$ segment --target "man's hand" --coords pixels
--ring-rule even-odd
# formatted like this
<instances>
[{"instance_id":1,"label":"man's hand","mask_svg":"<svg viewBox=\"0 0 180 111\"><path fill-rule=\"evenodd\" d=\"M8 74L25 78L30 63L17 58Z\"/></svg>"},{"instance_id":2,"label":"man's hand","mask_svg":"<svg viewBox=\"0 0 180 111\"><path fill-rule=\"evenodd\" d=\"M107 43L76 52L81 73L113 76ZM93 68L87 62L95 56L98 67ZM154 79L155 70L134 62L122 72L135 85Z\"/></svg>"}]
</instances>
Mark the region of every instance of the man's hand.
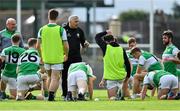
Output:
<instances>
[{"instance_id":1,"label":"man's hand","mask_svg":"<svg viewBox=\"0 0 180 111\"><path fill-rule=\"evenodd\" d=\"M99 87L104 88L104 80L101 80L100 84L99 82Z\"/></svg>"},{"instance_id":2,"label":"man's hand","mask_svg":"<svg viewBox=\"0 0 180 111\"><path fill-rule=\"evenodd\" d=\"M89 47L89 42L87 41L85 41L84 46L85 48Z\"/></svg>"},{"instance_id":3,"label":"man's hand","mask_svg":"<svg viewBox=\"0 0 180 111\"><path fill-rule=\"evenodd\" d=\"M106 30L106 31L108 35L112 35L112 31L110 30Z\"/></svg>"}]
</instances>

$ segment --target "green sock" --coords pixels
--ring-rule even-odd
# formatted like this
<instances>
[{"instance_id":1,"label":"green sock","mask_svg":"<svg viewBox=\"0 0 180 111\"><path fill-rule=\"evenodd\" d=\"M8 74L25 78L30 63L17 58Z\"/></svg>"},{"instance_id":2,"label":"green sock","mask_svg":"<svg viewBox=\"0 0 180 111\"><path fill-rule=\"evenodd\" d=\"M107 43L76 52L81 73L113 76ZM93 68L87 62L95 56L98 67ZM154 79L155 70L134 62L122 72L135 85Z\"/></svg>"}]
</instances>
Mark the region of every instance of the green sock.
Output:
<instances>
[{"instance_id":1,"label":"green sock","mask_svg":"<svg viewBox=\"0 0 180 111\"><path fill-rule=\"evenodd\" d=\"M48 91L44 91L44 97L48 97Z\"/></svg>"},{"instance_id":2,"label":"green sock","mask_svg":"<svg viewBox=\"0 0 180 111\"><path fill-rule=\"evenodd\" d=\"M32 98L32 100L36 100L36 96L32 96L31 100Z\"/></svg>"}]
</instances>

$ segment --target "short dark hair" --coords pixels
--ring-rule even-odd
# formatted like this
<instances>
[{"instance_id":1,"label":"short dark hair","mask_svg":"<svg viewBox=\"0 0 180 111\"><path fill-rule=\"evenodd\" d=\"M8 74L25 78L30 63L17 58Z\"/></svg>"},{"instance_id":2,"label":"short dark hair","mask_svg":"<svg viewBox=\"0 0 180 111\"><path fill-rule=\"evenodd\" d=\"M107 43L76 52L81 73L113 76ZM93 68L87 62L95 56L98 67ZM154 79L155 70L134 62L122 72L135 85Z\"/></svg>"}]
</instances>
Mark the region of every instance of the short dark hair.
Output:
<instances>
[{"instance_id":1,"label":"short dark hair","mask_svg":"<svg viewBox=\"0 0 180 111\"><path fill-rule=\"evenodd\" d=\"M104 41L109 42L113 41L115 38L114 39L113 35L106 35L103 37Z\"/></svg>"},{"instance_id":2,"label":"short dark hair","mask_svg":"<svg viewBox=\"0 0 180 111\"><path fill-rule=\"evenodd\" d=\"M50 21L51 20L56 20L58 16L58 14L59 14L57 10L53 9L50 9L48 13Z\"/></svg>"},{"instance_id":3,"label":"short dark hair","mask_svg":"<svg viewBox=\"0 0 180 111\"><path fill-rule=\"evenodd\" d=\"M29 38L28 41L28 46L31 47L35 45L37 43L37 39L35 38Z\"/></svg>"},{"instance_id":4,"label":"short dark hair","mask_svg":"<svg viewBox=\"0 0 180 111\"><path fill-rule=\"evenodd\" d=\"M130 39L129 37L128 44L135 43L136 41L137 40L133 37L131 37Z\"/></svg>"},{"instance_id":5,"label":"short dark hair","mask_svg":"<svg viewBox=\"0 0 180 111\"><path fill-rule=\"evenodd\" d=\"M134 47L131 51L130 55L131 53L131 55L135 53L136 52L141 52L140 48L136 47Z\"/></svg>"},{"instance_id":6,"label":"short dark hair","mask_svg":"<svg viewBox=\"0 0 180 111\"><path fill-rule=\"evenodd\" d=\"M13 43L16 43L20 41L21 37L21 35L19 34L15 34L13 35L12 35L11 39Z\"/></svg>"},{"instance_id":7,"label":"short dark hair","mask_svg":"<svg viewBox=\"0 0 180 111\"><path fill-rule=\"evenodd\" d=\"M162 35L165 35L169 38L173 39L173 32L171 30L168 30L164 31Z\"/></svg>"}]
</instances>

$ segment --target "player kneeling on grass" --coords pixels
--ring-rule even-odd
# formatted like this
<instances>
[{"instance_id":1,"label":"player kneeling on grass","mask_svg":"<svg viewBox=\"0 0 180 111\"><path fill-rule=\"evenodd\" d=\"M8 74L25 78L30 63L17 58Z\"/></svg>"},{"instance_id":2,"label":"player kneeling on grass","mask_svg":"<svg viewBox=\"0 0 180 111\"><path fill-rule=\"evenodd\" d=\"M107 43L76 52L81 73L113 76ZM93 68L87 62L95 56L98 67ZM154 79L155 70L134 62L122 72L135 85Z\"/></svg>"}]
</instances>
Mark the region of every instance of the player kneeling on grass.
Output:
<instances>
[{"instance_id":1,"label":"player kneeling on grass","mask_svg":"<svg viewBox=\"0 0 180 111\"><path fill-rule=\"evenodd\" d=\"M2 75L1 80L2 78L1 85L1 89L2 95L0 97L1 99L5 99L6 97L5 91L6 89L6 85L10 86L8 87L10 92L10 98L15 99L16 95L16 88L17 84L16 81L17 75L16 70L18 59L18 57L26 50L24 49L19 47L19 44L21 40L21 36L18 34L14 34L13 36L12 34L11 40L12 46L8 47L4 49L3 50L1 54L1 61L4 62L5 60L5 66L3 72L2 70Z\"/></svg>"},{"instance_id":2,"label":"player kneeling on grass","mask_svg":"<svg viewBox=\"0 0 180 111\"><path fill-rule=\"evenodd\" d=\"M40 94L44 96L39 96L39 98L45 97L44 98L44 100L48 100L48 95L47 80L47 76L49 75L47 75L43 66L40 66L40 69L37 73L39 74L41 81L41 82L36 83L38 84L30 85L29 89L25 94L25 99L31 100L29 99L34 99L34 94L33 96L31 92L35 90L41 90L42 94Z\"/></svg>"},{"instance_id":3,"label":"player kneeling on grass","mask_svg":"<svg viewBox=\"0 0 180 111\"><path fill-rule=\"evenodd\" d=\"M110 30L106 30L106 31L98 33L95 38L96 41L99 46L102 50L103 51L103 55L104 69L103 76L102 80L99 85L101 87L103 87L106 80L107 85L108 97L110 100L114 100L116 99L120 100L124 100L125 92L125 90L128 84L128 80L130 76L131 70L131 68L129 60L125 51L118 43L116 38L113 36L111 31ZM123 82L122 87L121 89L121 84L119 84ZM121 92L121 96L119 96L119 92ZM119 90L122 89L121 91Z\"/></svg>"},{"instance_id":4,"label":"player kneeling on grass","mask_svg":"<svg viewBox=\"0 0 180 111\"><path fill-rule=\"evenodd\" d=\"M77 62L79 63L75 63L71 64L68 70L68 88L67 101L84 100L85 100L85 93L87 90L88 89L90 99L92 99L93 93L93 85L94 81L96 78L93 74L92 68L87 64L84 62ZM77 88L78 90L78 94L77 93ZM77 98L77 94L78 96Z\"/></svg>"},{"instance_id":5,"label":"player kneeling on grass","mask_svg":"<svg viewBox=\"0 0 180 111\"><path fill-rule=\"evenodd\" d=\"M24 100L25 98L25 93L29 90L30 86L31 85L32 85L36 84L40 82L40 78L37 72L39 69L40 59L38 51L35 49L36 45L37 39L33 38L30 38L28 41L28 43L29 49L25 51L25 52L21 54L19 59L18 62L18 66L17 70L18 74L17 81L17 93L16 100ZM34 97L34 99L38 99L39 98ZM42 97L40 98L39 99L43 99Z\"/></svg>"},{"instance_id":6,"label":"player kneeling on grass","mask_svg":"<svg viewBox=\"0 0 180 111\"><path fill-rule=\"evenodd\" d=\"M178 81L177 77L170 73L163 70L155 70L157 71L152 71L148 73L147 74L144 79L143 84L143 88L141 92L141 96L142 100L144 100L146 95L147 90L149 86L157 87L158 89L158 99L174 99L176 96L176 94L178 90Z\"/></svg>"}]
</instances>

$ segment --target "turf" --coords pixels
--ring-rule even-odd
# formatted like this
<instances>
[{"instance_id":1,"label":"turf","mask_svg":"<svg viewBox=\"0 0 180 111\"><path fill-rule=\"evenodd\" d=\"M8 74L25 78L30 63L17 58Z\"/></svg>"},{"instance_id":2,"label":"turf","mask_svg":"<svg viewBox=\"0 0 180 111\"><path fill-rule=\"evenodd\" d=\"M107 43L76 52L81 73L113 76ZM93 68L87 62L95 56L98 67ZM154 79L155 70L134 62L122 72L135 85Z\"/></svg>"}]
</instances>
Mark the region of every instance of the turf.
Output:
<instances>
[{"instance_id":1,"label":"turf","mask_svg":"<svg viewBox=\"0 0 180 111\"><path fill-rule=\"evenodd\" d=\"M39 111L43 111L47 110L51 111L56 110L122 110L120 111L129 110L137 110L135 111L144 110L168 110L180 110L180 106L179 104L180 102L177 100L157 100L155 97L151 98L147 98L143 101L142 101L139 99L134 100L126 99L126 101L109 101L106 97L106 91L104 90L95 90L94 94L94 98L99 98L99 101L93 101L95 100L89 101L84 101L70 102L66 102L61 99L59 95L56 95L59 97L57 97L55 102L41 101L34 100L28 101L22 101L8 100L0 101L0 111L4 110L8 111L21 110L27 110L32 111L34 110Z\"/></svg>"}]
</instances>

